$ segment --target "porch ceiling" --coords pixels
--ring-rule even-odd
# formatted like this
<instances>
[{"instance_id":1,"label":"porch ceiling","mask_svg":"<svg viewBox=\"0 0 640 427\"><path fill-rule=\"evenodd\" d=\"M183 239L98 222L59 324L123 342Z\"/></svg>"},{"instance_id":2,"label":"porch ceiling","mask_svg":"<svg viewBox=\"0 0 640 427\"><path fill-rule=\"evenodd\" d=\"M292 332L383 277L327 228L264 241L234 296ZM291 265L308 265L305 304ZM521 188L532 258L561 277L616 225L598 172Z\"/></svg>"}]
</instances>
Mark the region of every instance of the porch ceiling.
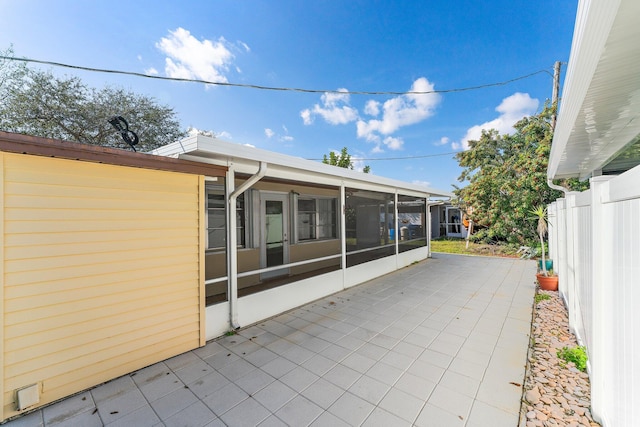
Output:
<instances>
[{"instance_id":1,"label":"porch ceiling","mask_svg":"<svg viewBox=\"0 0 640 427\"><path fill-rule=\"evenodd\" d=\"M640 2L636 0L581 0L578 9L568 70L566 76L559 115L552 147L548 171L549 178L560 178L573 177L588 178L597 170L606 169L606 165L616 159L620 153L635 143L640 132L640 41L640 26L637 21L640 11ZM640 159L634 153L639 150L626 151L624 167L633 167Z\"/></svg>"}]
</instances>

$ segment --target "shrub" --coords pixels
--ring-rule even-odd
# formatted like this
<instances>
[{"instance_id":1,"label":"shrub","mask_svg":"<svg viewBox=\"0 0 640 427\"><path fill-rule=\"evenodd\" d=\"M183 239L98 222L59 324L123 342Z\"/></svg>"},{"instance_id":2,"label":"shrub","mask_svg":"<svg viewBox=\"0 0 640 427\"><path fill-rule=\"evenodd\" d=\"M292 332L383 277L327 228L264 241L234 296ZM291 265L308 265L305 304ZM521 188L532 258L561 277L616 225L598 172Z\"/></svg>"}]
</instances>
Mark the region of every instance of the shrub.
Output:
<instances>
[{"instance_id":1,"label":"shrub","mask_svg":"<svg viewBox=\"0 0 640 427\"><path fill-rule=\"evenodd\" d=\"M583 372L586 370L587 357L586 350L585 346L579 346L575 347L565 347L557 350L557 357L562 359L567 362L572 362L575 364L576 368Z\"/></svg>"},{"instance_id":2,"label":"shrub","mask_svg":"<svg viewBox=\"0 0 640 427\"><path fill-rule=\"evenodd\" d=\"M549 300L551 298L550 295L541 293L539 293L535 295L535 302L536 304L540 302L545 300Z\"/></svg>"}]
</instances>

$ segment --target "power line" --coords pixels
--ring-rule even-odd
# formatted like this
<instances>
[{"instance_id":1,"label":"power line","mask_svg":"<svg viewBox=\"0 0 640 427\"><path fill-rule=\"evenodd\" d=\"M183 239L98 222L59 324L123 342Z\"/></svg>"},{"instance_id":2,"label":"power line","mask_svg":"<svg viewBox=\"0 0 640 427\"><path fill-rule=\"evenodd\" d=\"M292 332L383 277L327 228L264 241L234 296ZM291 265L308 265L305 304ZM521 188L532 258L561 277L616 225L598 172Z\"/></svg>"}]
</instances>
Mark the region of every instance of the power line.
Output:
<instances>
[{"instance_id":1,"label":"power line","mask_svg":"<svg viewBox=\"0 0 640 427\"><path fill-rule=\"evenodd\" d=\"M425 158L444 156L453 155L458 153L456 152L450 152L446 153L443 153L427 155L416 156L398 157L374 158L363 158L351 156L353 160L364 161L375 161L398 160L407 160ZM314 158L312 159L308 159L306 160L322 161L323 159Z\"/></svg>"},{"instance_id":2,"label":"power line","mask_svg":"<svg viewBox=\"0 0 640 427\"><path fill-rule=\"evenodd\" d=\"M288 91L306 93L325 93L359 95L416 95L440 93L449 93L476 90L491 87L507 85L514 82L532 77L541 73L551 74L545 68L526 75L500 82L461 88L425 91L407 91L403 92L393 91L351 91L308 89L302 88L262 86L262 85L219 82L205 80L151 75L136 72L86 67L50 61L40 60L29 58L18 58L14 57L0 56L0 59L40 64L86 71L124 75L161 80L195 83L223 86L275 91Z\"/></svg>"}]
</instances>

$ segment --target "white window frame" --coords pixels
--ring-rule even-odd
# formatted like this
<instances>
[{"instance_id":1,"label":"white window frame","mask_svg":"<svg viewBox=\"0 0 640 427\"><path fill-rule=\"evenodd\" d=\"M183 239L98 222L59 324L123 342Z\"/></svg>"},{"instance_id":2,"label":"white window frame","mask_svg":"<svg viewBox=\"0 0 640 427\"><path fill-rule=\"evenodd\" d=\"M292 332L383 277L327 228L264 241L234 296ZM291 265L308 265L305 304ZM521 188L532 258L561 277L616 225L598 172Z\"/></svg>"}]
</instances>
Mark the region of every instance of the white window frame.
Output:
<instances>
[{"instance_id":1,"label":"white window frame","mask_svg":"<svg viewBox=\"0 0 640 427\"><path fill-rule=\"evenodd\" d=\"M338 206L339 206L338 197L311 195L303 194L305 195L294 194L293 212L294 211L293 217L294 221L293 222L295 241L297 243L304 243L338 239L340 235L340 228ZM315 237L300 239L300 229L298 219L300 213L299 208L299 200L314 200L314 225L311 227L314 227ZM332 224L327 224L335 227L335 235L328 237L317 237L321 234L320 229L327 226L327 225L320 224L320 218L319 201L325 200L334 201L333 202L334 209L332 219Z\"/></svg>"},{"instance_id":2,"label":"white window frame","mask_svg":"<svg viewBox=\"0 0 640 427\"><path fill-rule=\"evenodd\" d=\"M206 241L206 251L217 252L226 250L226 241L227 217L228 197L225 191L225 185L215 185L207 184L205 188L206 193L205 198L205 209L206 213L205 217ZM224 240L222 245L212 247L209 238L210 233L209 220L209 213L211 209L220 209L218 208L209 208L209 194L223 195L223 202L224 228L223 232ZM242 210L242 214L244 219L244 242L238 238L238 249L251 247L252 237L252 228L251 208L253 200L251 190L247 190L237 198L243 198L243 209L235 208L238 210ZM243 227L236 227L237 231Z\"/></svg>"}]
</instances>

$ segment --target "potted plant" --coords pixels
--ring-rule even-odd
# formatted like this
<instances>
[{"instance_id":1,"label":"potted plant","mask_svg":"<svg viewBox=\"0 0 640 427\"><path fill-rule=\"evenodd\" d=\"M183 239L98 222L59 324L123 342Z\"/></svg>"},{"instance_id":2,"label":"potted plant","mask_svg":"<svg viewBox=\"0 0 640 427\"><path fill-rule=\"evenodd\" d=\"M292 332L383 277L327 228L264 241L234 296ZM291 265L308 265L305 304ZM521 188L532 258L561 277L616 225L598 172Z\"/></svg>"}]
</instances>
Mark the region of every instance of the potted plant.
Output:
<instances>
[{"instance_id":1,"label":"potted plant","mask_svg":"<svg viewBox=\"0 0 640 427\"><path fill-rule=\"evenodd\" d=\"M544 206L538 206L532 210L532 213L537 220L537 232L540 240L542 257L540 264L542 272L537 274L536 276L541 289L546 290L558 290L558 276L553 274L553 270L548 270L545 255L545 246L544 237L547 233L548 229L547 218L547 208Z\"/></svg>"}]
</instances>

